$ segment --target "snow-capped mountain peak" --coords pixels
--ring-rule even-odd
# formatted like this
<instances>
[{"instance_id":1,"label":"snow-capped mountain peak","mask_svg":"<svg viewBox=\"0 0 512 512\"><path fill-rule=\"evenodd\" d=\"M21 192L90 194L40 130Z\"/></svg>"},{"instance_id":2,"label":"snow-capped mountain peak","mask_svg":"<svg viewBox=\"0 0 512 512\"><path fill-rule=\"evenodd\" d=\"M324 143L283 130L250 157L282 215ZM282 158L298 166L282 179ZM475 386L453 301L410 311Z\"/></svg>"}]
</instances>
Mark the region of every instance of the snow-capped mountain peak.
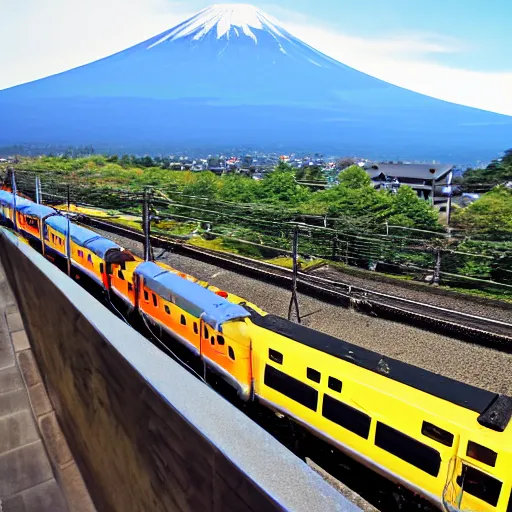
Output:
<instances>
[{"instance_id":1,"label":"snow-capped mountain peak","mask_svg":"<svg viewBox=\"0 0 512 512\"><path fill-rule=\"evenodd\" d=\"M163 37L149 47L149 49L165 41L172 41L189 36L198 41L215 29L217 39L235 37L239 37L244 34L258 43L257 31L264 31L281 38L287 38L286 32L275 19L264 12L249 4L215 4L201 11L191 18L182 23L169 32Z\"/></svg>"}]
</instances>

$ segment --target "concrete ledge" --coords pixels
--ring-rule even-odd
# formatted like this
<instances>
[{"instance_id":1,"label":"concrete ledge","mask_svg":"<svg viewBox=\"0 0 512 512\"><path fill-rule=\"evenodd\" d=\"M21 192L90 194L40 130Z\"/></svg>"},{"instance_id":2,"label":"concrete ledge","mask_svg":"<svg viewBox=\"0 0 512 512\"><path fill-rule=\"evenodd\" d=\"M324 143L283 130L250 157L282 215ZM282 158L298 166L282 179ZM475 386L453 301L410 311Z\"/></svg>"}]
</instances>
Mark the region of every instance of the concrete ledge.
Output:
<instances>
[{"instance_id":1,"label":"concrete ledge","mask_svg":"<svg viewBox=\"0 0 512 512\"><path fill-rule=\"evenodd\" d=\"M5 512L70 512L95 511L80 473L77 469L58 423L31 349L21 316L16 303L0 304L0 350L5 368L0 370L0 478L3 482L0 492L0 511ZM9 292L1 266L3 276L0 293ZM75 472L72 482L66 477L72 464ZM19 388L11 391L13 380Z\"/></svg>"},{"instance_id":2,"label":"concrete ledge","mask_svg":"<svg viewBox=\"0 0 512 512\"><path fill-rule=\"evenodd\" d=\"M148 341L115 317L76 284L29 247L5 231L0 234L0 255L18 301L32 347L62 429L98 509L124 512L129 510L226 512L243 510L347 511L360 510L325 482L322 478L238 410L167 357ZM18 361L30 388L41 381L33 361L26 350L18 353ZM62 480L73 483L78 473L73 464L63 467ZM43 422L50 444L60 436L51 432L54 419L50 414ZM58 450L53 454L57 464L66 464L67 452Z\"/></svg>"}]
</instances>

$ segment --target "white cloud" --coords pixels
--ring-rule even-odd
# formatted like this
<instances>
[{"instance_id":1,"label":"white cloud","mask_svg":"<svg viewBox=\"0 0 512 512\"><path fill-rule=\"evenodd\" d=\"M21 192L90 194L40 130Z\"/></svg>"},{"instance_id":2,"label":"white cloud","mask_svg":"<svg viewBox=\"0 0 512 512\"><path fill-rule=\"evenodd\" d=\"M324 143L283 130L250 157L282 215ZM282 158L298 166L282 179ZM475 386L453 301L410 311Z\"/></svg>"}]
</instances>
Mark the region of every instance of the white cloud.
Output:
<instances>
[{"instance_id":1,"label":"white cloud","mask_svg":"<svg viewBox=\"0 0 512 512\"><path fill-rule=\"evenodd\" d=\"M185 4L163 0L0 0L0 9L2 21L0 31L0 89L30 81L60 72L91 62L127 48L172 27L185 19L190 13Z\"/></svg>"},{"instance_id":2,"label":"white cloud","mask_svg":"<svg viewBox=\"0 0 512 512\"><path fill-rule=\"evenodd\" d=\"M164 0L0 0L4 16L0 32L0 48L8 50L0 52L0 89L46 76L84 64L117 52L153 36L181 22L195 11L188 3ZM461 43L451 38L434 34L403 33L388 37L364 33L364 27L360 27L361 36L347 35L299 13L287 11L273 5L264 5L264 9L279 19L290 32L324 53L354 68L400 86L445 100L512 115L512 72L481 72L455 68L436 63L436 54L455 53L462 49Z\"/></svg>"},{"instance_id":3,"label":"white cloud","mask_svg":"<svg viewBox=\"0 0 512 512\"><path fill-rule=\"evenodd\" d=\"M512 115L512 72L481 72L446 66L435 62L435 54L454 53L462 49L461 43L452 39L432 34L405 33L388 38L375 38L370 34L360 37L338 33L331 29L295 18L287 23L283 23L284 27L310 45L329 56L351 67L391 83L444 100L505 114Z\"/></svg>"}]
</instances>

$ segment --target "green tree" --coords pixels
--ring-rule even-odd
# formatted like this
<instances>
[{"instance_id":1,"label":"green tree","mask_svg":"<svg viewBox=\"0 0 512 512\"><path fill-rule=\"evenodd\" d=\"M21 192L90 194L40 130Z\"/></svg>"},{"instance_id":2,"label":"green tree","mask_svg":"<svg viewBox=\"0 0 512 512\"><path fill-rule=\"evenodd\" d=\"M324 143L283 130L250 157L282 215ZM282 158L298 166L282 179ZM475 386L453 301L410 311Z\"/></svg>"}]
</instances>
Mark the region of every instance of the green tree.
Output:
<instances>
[{"instance_id":1,"label":"green tree","mask_svg":"<svg viewBox=\"0 0 512 512\"><path fill-rule=\"evenodd\" d=\"M509 239L512 235L512 190L502 186L498 186L468 207L455 210L452 218L455 225L472 233L481 233L492 237Z\"/></svg>"},{"instance_id":2,"label":"green tree","mask_svg":"<svg viewBox=\"0 0 512 512\"><path fill-rule=\"evenodd\" d=\"M396 194L389 194L391 198L390 213L388 220L390 224L429 229L435 229L440 227L438 220L438 213L428 202L418 197L417 193L411 188L407 186L401 186L398 190Z\"/></svg>"},{"instance_id":3,"label":"green tree","mask_svg":"<svg viewBox=\"0 0 512 512\"><path fill-rule=\"evenodd\" d=\"M306 177L306 172L303 166L302 168L298 168L295 173L295 176L297 180L304 180Z\"/></svg>"},{"instance_id":4,"label":"green tree","mask_svg":"<svg viewBox=\"0 0 512 512\"><path fill-rule=\"evenodd\" d=\"M362 189L371 186L371 179L367 172L357 165L353 165L341 172L338 176L338 181L340 186L351 189Z\"/></svg>"},{"instance_id":5,"label":"green tree","mask_svg":"<svg viewBox=\"0 0 512 512\"><path fill-rule=\"evenodd\" d=\"M122 167L127 168L131 166L132 162L132 161L129 155L124 154L121 158L120 157L119 163Z\"/></svg>"},{"instance_id":6,"label":"green tree","mask_svg":"<svg viewBox=\"0 0 512 512\"><path fill-rule=\"evenodd\" d=\"M292 205L296 205L304 202L308 200L311 193L307 188L297 185L293 168L289 164L281 163L276 166L275 170L267 175L263 181L261 187L263 200L267 202L283 202Z\"/></svg>"},{"instance_id":7,"label":"green tree","mask_svg":"<svg viewBox=\"0 0 512 512\"><path fill-rule=\"evenodd\" d=\"M465 189L475 191L486 191L497 185L504 184L512 179L512 149L509 149L504 152L503 158L494 160L484 169L468 169L457 182L462 185Z\"/></svg>"},{"instance_id":8,"label":"green tree","mask_svg":"<svg viewBox=\"0 0 512 512\"><path fill-rule=\"evenodd\" d=\"M366 229L370 228L374 225L382 223L389 215L391 200L390 194L378 191L374 188L368 175L364 170L357 166L352 166L339 174L339 184L331 189L314 193L305 209L308 213L325 214L334 217L342 218L353 226Z\"/></svg>"},{"instance_id":9,"label":"green tree","mask_svg":"<svg viewBox=\"0 0 512 512\"><path fill-rule=\"evenodd\" d=\"M248 177L236 176L225 176L222 180L222 186L220 196L223 200L242 203L255 203L261 196L261 183Z\"/></svg>"},{"instance_id":10,"label":"green tree","mask_svg":"<svg viewBox=\"0 0 512 512\"><path fill-rule=\"evenodd\" d=\"M195 174L190 182L185 185L182 192L186 195L200 197L212 198L216 197L220 187L219 186L220 179L213 173L209 171L206 171Z\"/></svg>"}]
</instances>

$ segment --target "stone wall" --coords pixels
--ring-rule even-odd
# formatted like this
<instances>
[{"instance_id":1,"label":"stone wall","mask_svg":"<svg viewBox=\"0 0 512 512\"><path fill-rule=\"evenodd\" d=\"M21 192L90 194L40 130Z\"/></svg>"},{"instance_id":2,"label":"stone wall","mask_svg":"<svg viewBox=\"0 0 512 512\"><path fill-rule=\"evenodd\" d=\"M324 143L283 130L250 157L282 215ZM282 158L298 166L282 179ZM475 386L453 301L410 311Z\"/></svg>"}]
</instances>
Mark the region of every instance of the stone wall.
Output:
<instances>
[{"instance_id":1,"label":"stone wall","mask_svg":"<svg viewBox=\"0 0 512 512\"><path fill-rule=\"evenodd\" d=\"M57 416L98 511L263 511L282 510L315 511L358 510L303 463L239 411L161 352L148 341L112 314L76 284L27 245L17 242L12 234L3 229L0 233L0 256L20 308L31 343Z\"/></svg>"}]
</instances>

